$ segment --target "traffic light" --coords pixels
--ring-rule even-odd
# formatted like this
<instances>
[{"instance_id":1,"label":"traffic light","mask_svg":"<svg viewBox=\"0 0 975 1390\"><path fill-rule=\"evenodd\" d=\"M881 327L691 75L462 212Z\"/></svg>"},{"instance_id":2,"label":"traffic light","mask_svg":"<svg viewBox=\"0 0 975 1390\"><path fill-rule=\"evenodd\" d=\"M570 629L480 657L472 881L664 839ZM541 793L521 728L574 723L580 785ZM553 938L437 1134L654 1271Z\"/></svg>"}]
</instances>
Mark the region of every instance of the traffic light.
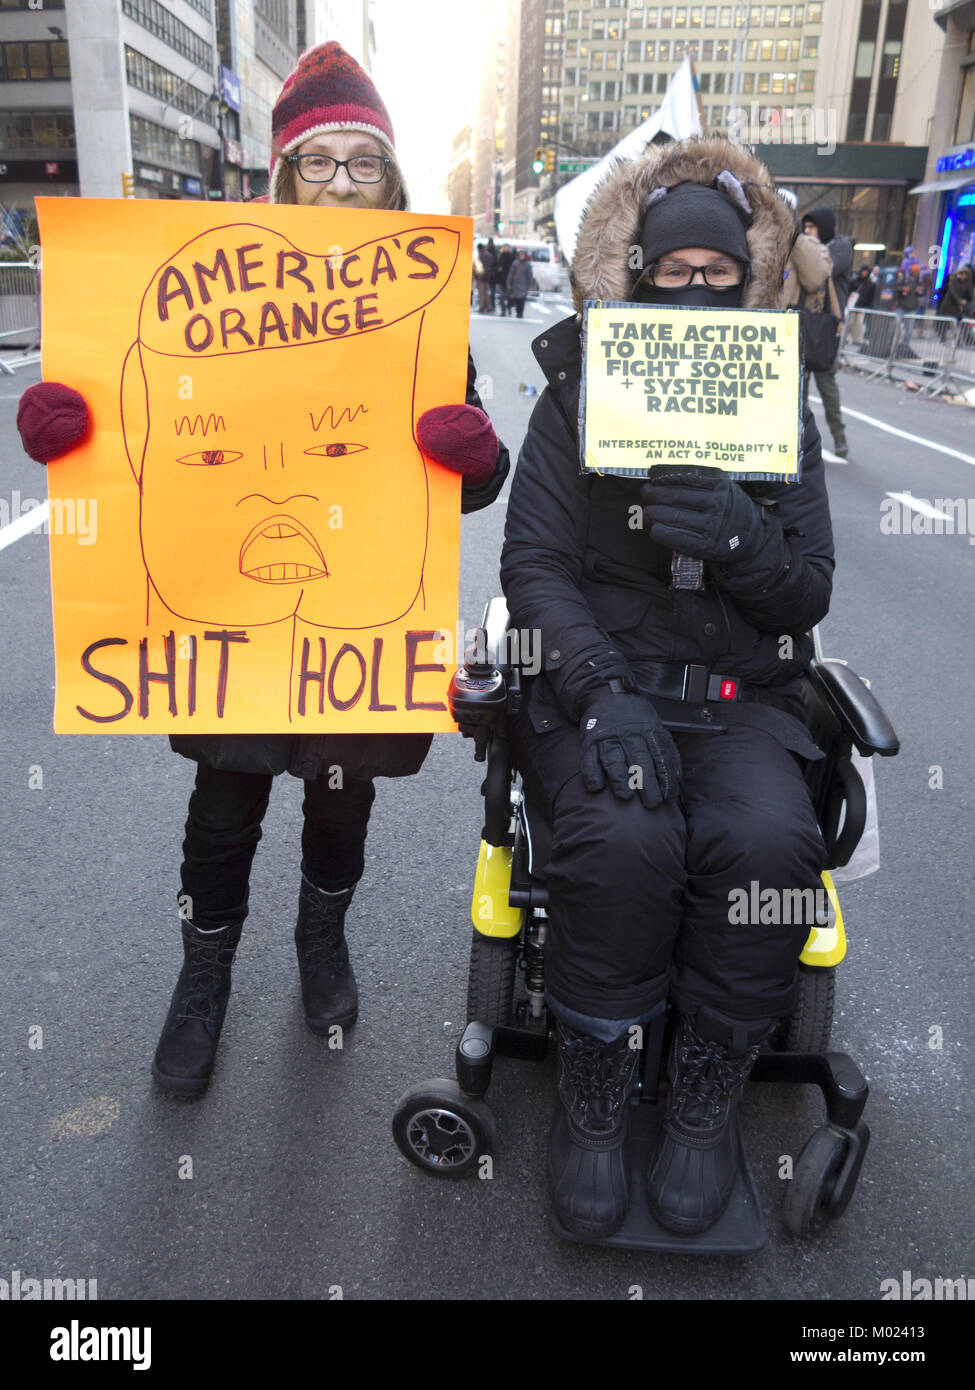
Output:
<instances>
[{"instance_id":1,"label":"traffic light","mask_svg":"<svg viewBox=\"0 0 975 1390\"><path fill-rule=\"evenodd\" d=\"M123 198L135 198L134 183L134 174L123 171L121 178L123 193Z\"/></svg>"},{"instance_id":2,"label":"traffic light","mask_svg":"<svg viewBox=\"0 0 975 1390\"><path fill-rule=\"evenodd\" d=\"M532 171L537 175L553 172L555 167L555 151L549 146L538 146L535 150L532 162Z\"/></svg>"}]
</instances>

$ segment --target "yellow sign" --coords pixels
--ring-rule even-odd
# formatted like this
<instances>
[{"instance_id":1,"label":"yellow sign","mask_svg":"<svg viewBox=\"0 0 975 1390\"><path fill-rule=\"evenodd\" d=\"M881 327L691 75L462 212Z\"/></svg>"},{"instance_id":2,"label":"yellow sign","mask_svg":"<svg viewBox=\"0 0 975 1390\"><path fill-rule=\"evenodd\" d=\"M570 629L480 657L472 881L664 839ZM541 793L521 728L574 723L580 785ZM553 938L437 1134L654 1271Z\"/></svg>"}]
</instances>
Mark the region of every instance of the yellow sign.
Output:
<instances>
[{"instance_id":1,"label":"yellow sign","mask_svg":"<svg viewBox=\"0 0 975 1390\"><path fill-rule=\"evenodd\" d=\"M774 310L722 310L585 302L583 319L583 387L580 399L580 442L583 471L644 477L652 466L677 462L718 468L736 478L798 481L801 455L801 389L798 314Z\"/></svg>"},{"instance_id":2,"label":"yellow sign","mask_svg":"<svg viewBox=\"0 0 975 1390\"><path fill-rule=\"evenodd\" d=\"M422 455L413 433L417 417L432 406L465 400L470 248L470 221L372 210L43 198L38 201L44 258L43 375L77 388L89 403L95 427L88 441L48 469L53 516L87 515L85 535L52 526L51 553L57 676L55 727L59 733L371 732L451 730L443 634L454 631L457 609L460 478Z\"/></svg>"}]
</instances>

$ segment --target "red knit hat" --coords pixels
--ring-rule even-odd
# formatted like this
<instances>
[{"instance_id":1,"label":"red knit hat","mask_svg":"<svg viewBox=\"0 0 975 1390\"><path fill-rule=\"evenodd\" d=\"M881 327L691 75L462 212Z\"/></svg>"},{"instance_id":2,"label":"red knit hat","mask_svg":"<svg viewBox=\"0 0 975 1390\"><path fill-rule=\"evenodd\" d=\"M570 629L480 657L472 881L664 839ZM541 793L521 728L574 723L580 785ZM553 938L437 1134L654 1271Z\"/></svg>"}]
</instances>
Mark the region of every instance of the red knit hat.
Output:
<instances>
[{"instance_id":1,"label":"red knit hat","mask_svg":"<svg viewBox=\"0 0 975 1390\"><path fill-rule=\"evenodd\" d=\"M312 135L329 131L354 130L374 136L389 155L395 158L394 134L389 114L372 80L360 65L334 40L303 53L296 68L286 79L272 113L272 148L269 195L270 203L280 202L287 183L288 164L281 156L292 152Z\"/></svg>"}]
</instances>

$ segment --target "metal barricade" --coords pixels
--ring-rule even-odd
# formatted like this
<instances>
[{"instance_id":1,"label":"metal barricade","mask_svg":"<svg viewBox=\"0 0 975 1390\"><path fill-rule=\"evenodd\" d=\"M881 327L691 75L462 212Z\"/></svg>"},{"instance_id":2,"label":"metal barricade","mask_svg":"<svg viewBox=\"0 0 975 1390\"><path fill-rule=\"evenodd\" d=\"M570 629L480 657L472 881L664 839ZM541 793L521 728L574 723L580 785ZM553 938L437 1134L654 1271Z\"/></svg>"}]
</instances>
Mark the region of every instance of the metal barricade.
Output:
<instances>
[{"instance_id":1,"label":"metal barricade","mask_svg":"<svg viewBox=\"0 0 975 1390\"><path fill-rule=\"evenodd\" d=\"M0 371L11 374L16 366L37 361L36 350L39 346L41 329L40 306L40 272L27 262L0 262L0 353L8 354L10 349L19 347L31 353L31 357L11 358L7 355L0 357Z\"/></svg>"},{"instance_id":2,"label":"metal barricade","mask_svg":"<svg viewBox=\"0 0 975 1390\"><path fill-rule=\"evenodd\" d=\"M845 317L838 355L839 364L857 370L867 370L873 377L883 372L890 357L896 329L896 316L894 312L851 308Z\"/></svg>"},{"instance_id":3,"label":"metal barricade","mask_svg":"<svg viewBox=\"0 0 975 1390\"><path fill-rule=\"evenodd\" d=\"M861 310L853 308L847 314L840 346L840 363L848 368L866 370L870 379L881 377L894 381L912 379L922 393L931 396L950 392L958 358L959 329L954 318L892 311Z\"/></svg>"},{"instance_id":4,"label":"metal barricade","mask_svg":"<svg viewBox=\"0 0 975 1390\"><path fill-rule=\"evenodd\" d=\"M975 382L975 318L965 318L958 323L955 356L950 368L950 378L955 379L968 391Z\"/></svg>"}]
</instances>

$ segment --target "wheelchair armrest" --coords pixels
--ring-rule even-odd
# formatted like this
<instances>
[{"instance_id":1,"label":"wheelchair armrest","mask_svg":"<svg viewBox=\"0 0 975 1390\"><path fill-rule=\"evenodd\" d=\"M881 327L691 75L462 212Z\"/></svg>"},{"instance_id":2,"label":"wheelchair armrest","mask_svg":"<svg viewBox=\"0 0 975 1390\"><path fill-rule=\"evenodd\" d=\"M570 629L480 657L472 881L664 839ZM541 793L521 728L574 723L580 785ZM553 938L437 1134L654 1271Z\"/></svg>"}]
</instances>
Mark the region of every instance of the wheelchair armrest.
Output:
<instances>
[{"instance_id":1,"label":"wheelchair armrest","mask_svg":"<svg viewBox=\"0 0 975 1390\"><path fill-rule=\"evenodd\" d=\"M821 694L840 727L862 755L895 756L899 751L900 745L898 737L885 712L871 691L851 668L836 659L813 659L806 673L814 688Z\"/></svg>"},{"instance_id":2,"label":"wheelchair armrest","mask_svg":"<svg viewBox=\"0 0 975 1390\"><path fill-rule=\"evenodd\" d=\"M510 666L510 656L505 638L509 623L509 614L505 596L496 596L489 601L485 608L481 625L485 633L485 660L495 668L504 671Z\"/></svg>"}]
</instances>

